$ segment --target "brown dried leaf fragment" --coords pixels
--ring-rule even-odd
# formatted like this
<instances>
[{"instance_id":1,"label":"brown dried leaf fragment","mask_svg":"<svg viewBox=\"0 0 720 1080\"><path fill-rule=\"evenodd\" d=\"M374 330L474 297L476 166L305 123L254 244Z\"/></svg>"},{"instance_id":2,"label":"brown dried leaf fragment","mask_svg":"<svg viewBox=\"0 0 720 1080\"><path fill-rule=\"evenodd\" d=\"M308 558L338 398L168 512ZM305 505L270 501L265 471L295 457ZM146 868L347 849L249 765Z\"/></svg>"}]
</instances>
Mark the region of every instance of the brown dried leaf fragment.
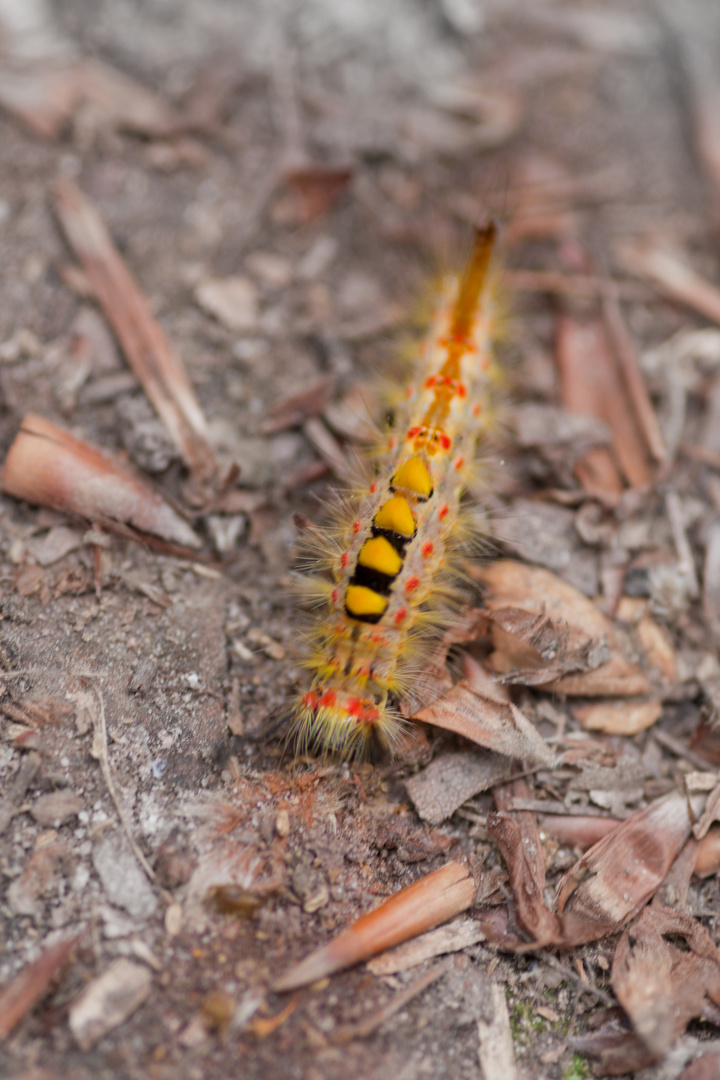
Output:
<instances>
[{"instance_id":1,"label":"brown dried leaf fragment","mask_svg":"<svg viewBox=\"0 0 720 1080\"><path fill-rule=\"evenodd\" d=\"M612 452L601 448L589 452L576 466L576 473L586 491L605 497L616 498L624 488L621 476L632 486L643 486L651 480L648 456L617 368L602 320L594 319L581 322L568 315L561 315L558 324L557 358L562 380L562 404L572 411L597 417L609 423L612 434Z\"/></svg>"},{"instance_id":2,"label":"brown dried leaf fragment","mask_svg":"<svg viewBox=\"0 0 720 1080\"><path fill-rule=\"evenodd\" d=\"M691 831L691 824L688 800L683 794L673 792L633 815L591 848L560 880L557 890L557 908L563 916L564 944L569 947L595 940L617 931L643 907L658 889Z\"/></svg>"},{"instance_id":3,"label":"brown dried leaf fragment","mask_svg":"<svg viewBox=\"0 0 720 1080\"><path fill-rule=\"evenodd\" d=\"M318 949L275 981L272 988L278 993L297 989L356 964L438 925L470 907L476 895L476 886L466 867L457 862L452 862L397 893L372 912L362 917L327 945Z\"/></svg>"},{"instance_id":4,"label":"brown dried leaf fragment","mask_svg":"<svg viewBox=\"0 0 720 1080\"><path fill-rule=\"evenodd\" d=\"M80 936L74 936L47 950L34 962L24 968L0 994L0 1043L7 1037L46 994L54 978L70 957Z\"/></svg>"},{"instance_id":5,"label":"brown dried leaf fragment","mask_svg":"<svg viewBox=\"0 0 720 1080\"><path fill-rule=\"evenodd\" d=\"M674 909L654 906L646 908L632 925L626 929L618 944L612 966L611 983L616 996L629 1016L636 1032L655 1060L659 1059L692 1019L707 1015L709 1003L720 1004L720 951L713 943L707 931L695 918ZM717 1015L713 1009L709 1016Z\"/></svg>"},{"instance_id":6,"label":"brown dried leaf fragment","mask_svg":"<svg viewBox=\"0 0 720 1080\"><path fill-rule=\"evenodd\" d=\"M279 213L284 222L299 225L307 224L329 211L344 193L353 176L352 166L340 165L322 165L315 163L308 163L286 170L283 179L288 190Z\"/></svg>"},{"instance_id":7,"label":"brown dried leaf fragment","mask_svg":"<svg viewBox=\"0 0 720 1080\"><path fill-rule=\"evenodd\" d=\"M153 317L145 297L120 256L100 215L75 184L66 178L56 180L53 191L54 208L65 236L80 262L132 368L189 469L194 481L200 485L210 483L217 470L217 462L208 438L207 423L181 360L174 350L159 323Z\"/></svg>"},{"instance_id":8,"label":"brown dried leaf fragment","mask_svg":"<svg viewBox=\"0 0 720 1080\"><path fill-rule=\"evenodd\" d=\"M40 416L27 414L5 460L0 477L0 485L5 493L29 502L83 518L92 523L116 523L188 548L198 549L202 542L192 529L165 501L161 496L127 468L92 445L78 439Z\"/></svg>"},{"instance_id":9,"label":"brown dried leaf fragment","mask_svg":"<svg viewBox=\"0 0 720 1080\"><path fill-rule=\"evenodd\" d=\"M565 846L587 849L598 842L621 823L620 819L599 816L571 815L552 815L538 816L538 827L540 831L552 837Z\"/></svg>"},{"instance_id":10,"label":"brown dried leaf fragment","mask_svg":"<svg viewBox=\"0 0 720 1080\"><path fill-rule=\"evenodd\" d=\"M606 734L630 736L647 729L659 719L662 713L662 705L659 701L649 698L628 698L623 700L595 702L573 708L572 712L585 730L600 731Z\"/></svg>"},{"instance_id":11,"label":"brown dried leaf fragment","mask_svg":"<svg viewBox=\"0 0 720 1080\"><path fill-rule=\"evenodd\" d=\"M567 625L564 647L566 656L579 659L585 651L590 670L541 683L547 689L573 696L636 695L648 693L651 688L650 681L639 664L627 660L623 654L613 625L594 603L561 578L546 569L509 560L499 560L486 566L467 564L466 568L473 578L487 588L485 603L491 614L506 608L519 608L533 615L550 619L555 626ZM511 637L496 634L491 625L491 636L495 649L488 662L495 672L504 675L515 670L522 655L527 656L527 646L523 644L524 653L520 654ZM592 668L595 662L602 658L601 645L609 649L609 659Z\"/></svg>"},{"instance_id":12,"label":"brown dried leaf fragment","mask_svg":"<svg viewBox=\"0 0 720 1080\"><path fill-rule=\"evenodd\" d=\"M273 434L301 424L309 418L321 415L328 405L334 392L337 381L335 375L324 375L299 392L291 395L276 403L271 410L268 419L262 423L261 430L263 434Z\"/></svg>"},{"instance_id":13,"label":"brown dried leaf fragment","mask_svg":"<svg viewBox=\"0 0 720 1080\"><path fill-rule=\"evenodd\" d=\"M694 872L700 879L717 873L720 868L720 826L713 826L698 843L696 853Z\"/></svg>"},{"instance_id":14,"label":"brown dried leaf fragment","mask_svg":"<svg viewBox=\"0 0 720 1080\"><path fill-rule=\"evenodd\" d=\"M501 811L488 814L487 827L489 835L498 845L508 869L513 897L513 918L519 935L511 947L510 940L503 941L503 946L517 952L561 943L563 938L562 922L559 916L553 913L546 907L544 899L545 875L544 853L533 814L523 812L512 816ZM517 784L512 788L518 790Z\"/></svg>"},{"instance_id":15,"label":"brown dried leaf fragment","mask_svg":"<svg viewBox=\"0 0 720 1080\"><path fill-rule=\"evenodd\" d=\"M405 786L419 816L432 824L437 824L447 819L469 799L506 779L512 767L507 758L489 752L473 753L465 751L445 754L433 761L426 769L407 780Z\"/></svg>"},{"instance_id":16,"label":"brown dried leaf fragment","mask_svg":"<svg viewBox=\"0 0 720 1080\"><path fill-rule=\"evenodd\" d=\"M516 758L534 765L553 765L556 756L531 723L516 706L482 690L468 680L463 680L451 688L449 692L415 714L414 718L463 736L479 745L510 758Z\"/></svg>"}]
</instances>

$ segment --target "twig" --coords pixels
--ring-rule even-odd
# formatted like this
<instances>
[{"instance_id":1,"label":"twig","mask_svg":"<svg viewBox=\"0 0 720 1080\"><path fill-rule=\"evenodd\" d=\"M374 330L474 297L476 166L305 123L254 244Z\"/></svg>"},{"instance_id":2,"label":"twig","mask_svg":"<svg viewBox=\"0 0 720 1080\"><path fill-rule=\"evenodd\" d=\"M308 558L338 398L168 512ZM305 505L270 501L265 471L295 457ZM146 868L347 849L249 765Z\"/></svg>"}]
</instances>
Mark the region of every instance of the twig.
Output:
<instances>
[{"instance_id":1,"label":"twig","mask_svg":"<svg viewBox=\"0 0 720 1080\"><path fill-rule=\"evenodd\" d=\"M652 731L653 738L663 746L669 750L678 757L686 760L696 765L700 770L705 771L712 767L712 763L688 747L673 736L661 729L655 727Z\"/></svg>"},{"instance_id":2,"label":"twig","mask_svg":"<svg viewBox=\"0 0 720 1080\"><path fill-rule=\"evenodd\" d=\"M716 470L720 471L720 454L704 447L696 444L681 441L678 446L679 451L689 458Z\"/></svg>"},{"instance_id":3,"label":"twig","mask_svg":"<svg viewBox=\"0 0 720 1080\"><path fill-rule=\"evenodd\" d=\"M107 730L103 696L100 690L96 688L95 693L99 707L92 713L93 733L92 756L99 760L106 785L116 809L118 816L138 862L149 880L155 885L156 875L134 837L131 826L118 795L111 769L107 746Z\"/></svg>"},{"instance_id":4,"label":"twig","mask_svg":"<svg viewBox=\"0 0 720 1080\"><path fill-rule=\"evenodd\" d=\"M679 498L676 491L670 489L665 496L666 509L678 557L678 564L680 571L689 583L689 592L692 597L697 597L699 593L699 586L692 551L685 530Z\"/></svg>"},{"instance_id":5,"label":"twig","mask_svg":"<svg viewBox=\"0 0 720 1080\"><path fill-rule=\"evenodd\" d=\"M540 271L518 269L503 271L502 282L512 290L547 293L563 295L595 296L602 295L608 284L603 278L591 275L572 275L555 271ZM646 286L631 281L613 282L614 287L619 295L626 299L648 299L649 291Z\"/></svg>"},{"instance_id":6,"label":"twig","mask_svg":"<svg viewBox=\"0 0 720 1080\"><path fill-rule=\"evenodd\" d=\"M560 973L569 981L574 983L581 991L588 992L607 1007L614 1007L616 1003L613 997L590 981L586 981L576 972L571 968L562 964L555 956L548 952L540 951L537 955L556 971Z\"/></svg>"},{"instance_id":7,"label":"twig","mask_svg":"<svg viewBox=\"0 0 720 1080\"><path fill-rule=\"evenodd\" d=\"M608 281L602 295L602 305L606 326L613 343L636 419L651 453L658 463L665 462L667 455L665 445L640 367L638 354L624 318L618 299L618 290L615 284Z\"/></svg>"},{"instance_id":8,"label":"twig","mask_svg":"<svg viewBox=\"0 0 720 1080\"><path fill-rule=\"evenodd\" d=\"M40 766L41 758L36 752L30 752L21 762L17 773L8 787L5 795L0 804L0 835L4 832L15 814L36 774Z\"/></svg>"},{"instance_id":9,"label":"twig","mask_svg":"<svg viewBox=\"0 0 720 1080\"><path fill-rule=\"evenodd\" d=\"M435 966L404 989L396 994L388 1003L377 1010L369 1017L357 1025L345 1025L338 1028L332 1040L334 1044L341 1045L359 1039L366 1038L440 977L448 971L446 962Z\"/></svg>"},{"instance_id":10,"label":"twig","mask_svg":"<svg viewBox=\"0 0 720 1080\"><path fill-rule=\"evenodd\" d=\"M627 268L641 277L652 282L673 299L686 305L716 323L720 323L720 290L700 275L672 251L658 244L649 243L644 245L622 244L618 250L618 254Z\"/></svg>"}]
</instances>

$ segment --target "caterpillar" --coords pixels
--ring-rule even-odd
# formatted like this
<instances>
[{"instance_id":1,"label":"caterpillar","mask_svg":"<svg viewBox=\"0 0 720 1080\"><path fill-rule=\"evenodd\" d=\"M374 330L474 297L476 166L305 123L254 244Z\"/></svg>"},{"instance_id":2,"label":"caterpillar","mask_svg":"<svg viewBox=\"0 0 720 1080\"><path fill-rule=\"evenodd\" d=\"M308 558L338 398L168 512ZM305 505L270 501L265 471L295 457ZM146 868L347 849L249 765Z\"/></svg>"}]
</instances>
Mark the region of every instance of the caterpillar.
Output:
<instances>
[{"instance_id":1,"label":"caterpillar","mask_svg":"<svg viewBox=\"0 0 720 1080\"><path fill-rule=\"evenodd\" d=\"M344 516L334 529L324 532L317 558L324 574L312 582L323 611L311 633L312 648L305 666L312 672L312 683L293 706L291 730L302 750L328 751L344 759L363 755L373 743L391 749L403 724L395 701L407 691L457 607L458 578L452 562L463 530L461 498L472 479L478 445L490 428L495 308L491 260L497 237L494 223L476 231L472 251L461 275L445 280L438 308L393 421L377 453L372 483L347 497Z\"/></svg>"}]
</instances>

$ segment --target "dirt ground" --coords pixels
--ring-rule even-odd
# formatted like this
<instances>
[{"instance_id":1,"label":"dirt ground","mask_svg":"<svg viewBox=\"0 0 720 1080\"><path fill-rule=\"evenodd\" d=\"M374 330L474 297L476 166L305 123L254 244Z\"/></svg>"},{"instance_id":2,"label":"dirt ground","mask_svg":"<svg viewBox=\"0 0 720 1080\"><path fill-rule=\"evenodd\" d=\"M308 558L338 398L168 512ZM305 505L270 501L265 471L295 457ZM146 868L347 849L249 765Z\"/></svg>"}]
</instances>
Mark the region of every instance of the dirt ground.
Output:
<instances>
[{"instance_id":1,"label":"dirt ground","mask_svg":"<svg viewBox=\"0 0 720 1080\"><path fill-rule=\"evenodd\" d=\"M568 405L557 363L559 318L591 318L599 296L553 285L508 289L507 406L489 505L500 554L542 564L602 603L621 564L627 593L638 598L659 550L675 552L665 507L680 505L700 586L655 612L681 669L654 725L627 735L592 733L624 767L632 761L636 794L610 792L604 806L624 818L670 790L697 761L678 752L716 705L720 674L706 559L720 507L716 385L720 347L708 320L628 275L617 251L651 232L669 236L699 274L718 278L712 183L698 152L685 64L691 44L719 32L712 5L689 5L681 26L662 3L506 3L499 0L303 0L298 5L249 0L66 0L53 6L57 35L179 107L209 70L235 72L219 118L177 139L138 134L81 109L56 139L41 138L9 112L0 113L0 443L4 458L25 412L37 412L150 474L165 493L182 503L187 475L176 451L92 303L68 285L72 256L53 215L50 192L58 175L73 179L94 204L191 376L221 465L241 468L234 511L200 513L195 522L210 561L165 554L113 536L101 548L85 543L86 525L3 495L0 504L0 827L0 987L58 942L80 935L74 952L42 998L0 1045L0 1076L17 1080L128 1078L480 1077L478 1038L491 981L505 992L519 1076L573 1080L593 1074L579 1042L613 998L608 975L618 934L567 952L501 952L482 941L450 956L441 977L366 1035L342 1039L417 977L418 969L378 978L360 966L289 998L265 992L270 981L363 912L452 857L488 874L505 866L485 827L489 792L434 826L422 822L404 782L447 752L471 752L462 738L428 728L416 756L376 765L293 760L278 741L258 737L302 684L302 622L291 589L297 514L318 522L337 478L328 464L352 425L339 407L357 383L368 396L437 265L461 248L485 204L507 222L507 268L585 280L617 276L627 325L643 364L666 438L677 411L652 359L673 335L704 329L703 357L683 385L685 408L671 456L615 502L599 499L576 525L584 501L566 445L545 454L513 427L526 405ZM130 1017L83 1046L68 1022L80 993L122 957L148 974L150 990ZM547 737L581 729L565 694L517 687L514 697ZM678 1078L716 1030L697 1018L664 1060L633 1076ZM718 891L713 875L690 883L681 904L718 941ZM199 302L203 287L241 277L245 308L236 324ZM261 897L253 914L224 913L207 897L210 887L233 883ZM545 863L552 884L575 860L572 847L548 839ZM534 797L565 797L567 779L545 773ZM311 397L288 422L276 406L311 388ZM541 208L527 204L529 184L555 193ZM78 375L77 333L91 341L90 358ZM646 530L635 545L615 543L620 527ZM291 179L301 165L313 173L308 184Z\"/></svg>"}]
</instances>

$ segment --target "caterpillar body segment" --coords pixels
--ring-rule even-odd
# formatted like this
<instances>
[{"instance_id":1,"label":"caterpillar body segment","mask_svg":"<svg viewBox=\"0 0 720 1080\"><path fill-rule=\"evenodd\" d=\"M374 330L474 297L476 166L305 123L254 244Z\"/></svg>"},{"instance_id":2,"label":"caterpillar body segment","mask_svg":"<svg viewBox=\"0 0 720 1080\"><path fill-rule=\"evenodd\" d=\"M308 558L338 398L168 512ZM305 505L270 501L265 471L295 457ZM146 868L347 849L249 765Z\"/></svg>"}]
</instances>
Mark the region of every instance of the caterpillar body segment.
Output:
<instances>
[{"instance_id":1,"label":"caterpillar body segment","mask_svg":"<svg viewBox=\"0 0 720 1080\"><path fill-rule=\"evenodd\" d=\"M494 312L490 263L497 233L491 224L476 234L473 252L462 275L445 281L442 300L396 414L395 424L377 453L374 482L347 502L347 517L329 535L319 558L332 579L321 586L327 607L312 633L313 647L306 665L313 673L312 685L297 703L293 725L301 748L326 750L345 758L362 754L372 742L391 748L402 722L393 703L410 685L451 616L457 579L452 558L465 525L459 500L477 469L476 448L491 426L490 402L495 375L492 355Z\"/></svg>"}]
</instances>

